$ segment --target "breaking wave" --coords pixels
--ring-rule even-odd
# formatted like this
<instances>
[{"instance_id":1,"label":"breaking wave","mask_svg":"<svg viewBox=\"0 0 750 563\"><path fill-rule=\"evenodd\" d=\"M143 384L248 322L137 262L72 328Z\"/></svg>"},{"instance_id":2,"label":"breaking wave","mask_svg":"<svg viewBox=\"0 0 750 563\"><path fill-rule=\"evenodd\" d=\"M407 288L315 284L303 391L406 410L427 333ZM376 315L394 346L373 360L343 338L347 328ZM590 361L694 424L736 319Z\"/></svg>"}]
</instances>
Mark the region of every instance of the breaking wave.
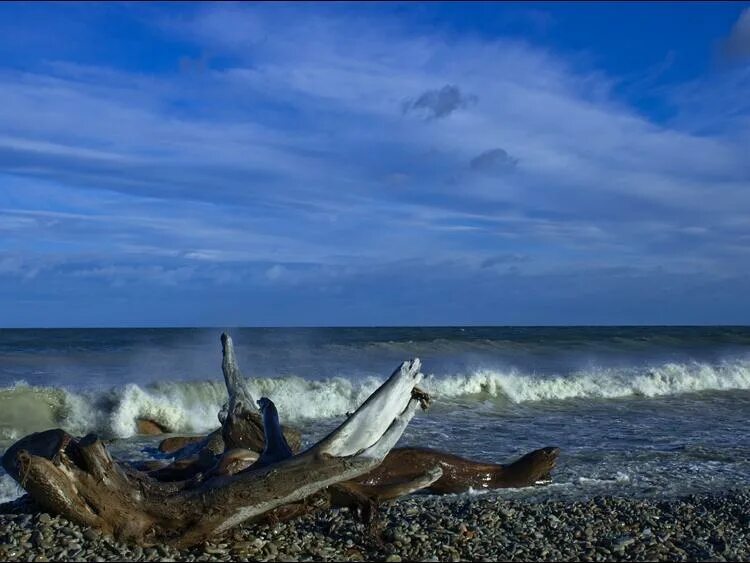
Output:
<instances>
[{"instance_id":1,"label":"breaking wave","mask_svg":"<svg viewBox=\"0 0 750 563\"><path fill-rule=\"evenodd\" d=\"M8 475L0 470L0 504L11 501L19 497L23 492L19 485Z\"/></svg>"},{"instance_id":2,"label":"breaking wave","mask_svg":"<svg viewBox=\"0 0 750 563\"><path fill-rule=\"evenodd\" d=\"M608 399L632 396L653 397L715 390L750 389L750 361L735 361L713 365L699 362L681 363L669 363L647 368L611 369L577 372L561 376L536 376L515 371L499 372L495 370L483 369L468 375L440 379L430 378L428 386L442 396L456 397L461 395L478 394L495 397L504 397L515 403L580 398L593 398Z\"/></svg>"},{"instance_id":3,"label":"breaking wave","mask_svg":"<svg viewBox=\"0 0 750 563\"><path fill-rule=\"evenodd\" d=\"M163 382L143 387L133 384L102 391L73 392L61 388L33 386L20 382L0 391L0 442L6 442L35 431L59 426L78 434L95 431L107 436L130 437L136 432L135 421L139 418L151 419L172 432L203 432L218 427L217 413L227 397L223 381L204 382ZM445 376L427 376L421 385L437 399L463 398L467 400L493 398L518 403L582 398L605 399L628 397L652 397L706 391L750 389L750 361L735 361L716 364L699 363L669 363L643 368L589 370L556 376L542 376L514 371L480 369L470 373ZM250 378L250 388L255 397L269 396L277 405L283 421L296 422L340 416L357 407L382 381L376 378L307 380L300 377Z\"/></svg>"}]
</instances>

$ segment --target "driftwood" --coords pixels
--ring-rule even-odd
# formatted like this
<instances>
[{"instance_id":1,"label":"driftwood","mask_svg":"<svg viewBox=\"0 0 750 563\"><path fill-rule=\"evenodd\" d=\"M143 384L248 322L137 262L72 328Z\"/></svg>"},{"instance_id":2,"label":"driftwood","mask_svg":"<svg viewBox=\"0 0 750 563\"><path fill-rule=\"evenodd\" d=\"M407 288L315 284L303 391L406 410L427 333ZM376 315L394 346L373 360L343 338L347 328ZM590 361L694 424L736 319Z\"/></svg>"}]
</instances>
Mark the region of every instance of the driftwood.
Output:
<instances>
[{"instance_id":1,"label":"driftwood","mask_svg":"<svg viewBox=\"0 0 750 563\"><path fill-rule=\"evenodd\" d=\"M221 425L221 432L225 451L237 448L245 448L261 452L265 446L263 421L246 381L242 376L235 355L232 340L227 334L222 334L221 338L223 354L222 369L228 393L229 399L218 415ZM299 432L290 428L282 427L292 451L299 451L301 444L301 437Z\"/></svg>"},{"instance_id":2,"label":"driftwood","mask_svg":"<svg viewBox=\"0 0 750 563\"><path fill-rule=\"evenodd\" d=\"M273 433L264 432L263 422L237 366L231 340L225 333L222 338L224 356L222 364L229 400L221 414L224 451L219 457L204 447L197 455L198 470L179 480L157 480L154 476L113 460L102 442L93 434L77 439L58 429L33 434L21 439L4 453L2 466L31 496L40 506L81 524L92 526L119 539L149 545L164 543L180 547L195 544L244 522L276 510L283 515L283 507L292 504L289 511L300 510L293 505L333 485L364 475L376 467L396 443L418 407L425 404L424 397L413 390L421 378L419 359L405 362L344 422L328 436L304 452L292 456L291 440L280 431ZM255 463L237 472L228 465L241 459L237 452L248 451L274 452L266 456L263 464ZM340 504L356 505L364 502L361 490L348 491L345 485L340 496L350 496ZM435 477L434 471L421 481L411 480L403 490L414 487ZM340 490L333 487L329 499Z\"/></svg>"},{"instance_id":3,"label":"driftwood","mask_svg":"<svg viewBox=\"0 0 750 563\"><path fill-rule=\"evenodd\" d=\"M222 370L229 399L223 406L218 415L221 427L205 436L190 437L180 436L167 438L160 443L159 450L173 456L174 462L167 465L159 463L145 462L135 465L135 468L149 472L150 476L160 481L172 481L189 479L212 468L218 462L217 457L232 450L245 449L260 453L265 447L264 429L263 420L237 362L232 341L228 335L222 334L221 338L223 358L222 363ZM301 445L301 433L295 429L285 426L280 426L286 443L293 453L299 452ZM244 464L243 468L250 464Z\"/></svg>"}]
</instances>

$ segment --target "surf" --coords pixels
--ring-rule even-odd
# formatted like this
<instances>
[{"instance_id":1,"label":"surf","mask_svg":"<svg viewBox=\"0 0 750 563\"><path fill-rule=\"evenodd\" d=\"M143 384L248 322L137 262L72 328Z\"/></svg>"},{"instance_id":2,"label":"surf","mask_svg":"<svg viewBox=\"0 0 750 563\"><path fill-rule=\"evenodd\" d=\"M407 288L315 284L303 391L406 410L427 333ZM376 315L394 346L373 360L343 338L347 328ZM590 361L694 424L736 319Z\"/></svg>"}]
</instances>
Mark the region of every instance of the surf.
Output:
<instances>
[{"instance_id":1,"label":"surf","mask_svg":"<svg viewBox=\"0 0 750 563\"><path fill-rule=\"evenodd\" d=\"M128 438L136 433L135 421L139 418L150 419L172 432L201 433L218 427L217 413L227 398L223 381L218 381L158 382L143 386L131 383L102 390L70 390L59 387L32 386L20 381L0 391L0 440L7 442L28 433L54 427L61 427L72 433L81 434L94 431L108 437ZM463 373L444 375L427 375L421 385L441 406L440 399L468 401L494 399L515 404L588 398L603 400L630 397L646 400L656 397L710 391L750 390L750 362L743 359L712 364L699 362L665 363L641 367L591 369L563 374L541 375L510 369L481 368ZM268 396L276 403L281 419L292 424L338 417L355 408L381 383L381 379L373 377L350 379L339 377L311 381L297 376L248 378L251 391L256 397Z\"/></svg>"}]
</instances>

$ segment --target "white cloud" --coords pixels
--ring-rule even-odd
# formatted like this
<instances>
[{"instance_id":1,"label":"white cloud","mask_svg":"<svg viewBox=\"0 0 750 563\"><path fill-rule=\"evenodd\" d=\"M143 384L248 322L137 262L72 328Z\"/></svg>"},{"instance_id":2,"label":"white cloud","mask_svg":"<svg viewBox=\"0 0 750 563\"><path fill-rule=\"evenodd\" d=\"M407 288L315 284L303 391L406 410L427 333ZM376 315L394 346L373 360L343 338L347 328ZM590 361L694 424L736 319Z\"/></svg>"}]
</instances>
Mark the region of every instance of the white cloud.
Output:
<instances>
[{"instance_id":1,"label":"white cloud","mask_svg":"<svg viewBox=\"0 0 750 563\"><path fill-rule=\"evenodd\" d=\"M47 74L0 71L0 170L51 186L43 196L23 201L24 186L9 186L3 195L0 228L15 248L53 245L70 257L105 248L117 257L183 261L168 272L140 272L168 281L208 267L266 262L258 277L267 281L302 275L287 264L324 265L312 275L324 276L325 267L359 269L396 260L458 259L474 265L498 255L534 255L527 267L563 269L588 252L611 264L639 260L680 267L675 251L656 248L656 242L703 234L715 242L746 236L749 227L741 222L750 204L746 144L748 107L736 94L744 79L739 74L709 77L669 94L681 108L702 107L670 123L656 123L613 95L616 78L521 41L416 33L388 20L369 21L323 8L291 17L285 6L201 4L197 16L161 21L163 32L191 42L197 52L206 53L201 73L140 74L68 63L49 64ZM403 99L417 101L428 91L425 103L435 116L450 112L450 119L418 120L401 114ZM496 163L520 162L512 174L470 174L468 162ZM231 63L212 67L213 56L225 56ZM709 258L710 246L689 246ZM452 94L441 102L444 85L453 85ZM716 93L711 80L728 81ZM104 266L97 276L116 275ZM471 93L476 102L461 103Z\"/></svg>"},{"instance_id":2,"label":"white cloud","mask_svg":"<svg viewBox=\"0 0 750 563\"><path fill-rule=\"evenodd\" d=\"M287 270L283 265L275 264L267 270L265 274L267 279L271 281L275 281L287 274Z\"/></svg>"},{"instance_id":3,"label":"white cloud","mask_svg":"<svg viewBox=\"0 0 750 563\"><path fill-rule=\"evenodd\" d=\"M750 8L745 8L741 13L724 44L725 53L732 58L743 59L750 58Z\"/></svg>"}]
</instances>

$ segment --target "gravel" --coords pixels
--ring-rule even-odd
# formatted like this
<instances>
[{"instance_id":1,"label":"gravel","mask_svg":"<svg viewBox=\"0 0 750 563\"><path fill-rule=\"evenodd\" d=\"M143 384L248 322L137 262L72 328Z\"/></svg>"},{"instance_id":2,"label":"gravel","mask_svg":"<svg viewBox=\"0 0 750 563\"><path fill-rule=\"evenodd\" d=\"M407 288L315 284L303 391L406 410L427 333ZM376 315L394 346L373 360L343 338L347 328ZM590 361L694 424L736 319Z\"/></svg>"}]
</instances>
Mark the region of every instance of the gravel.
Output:
<instances>
[{"instance_id":1,"label":"gravel","mask_svg":"<svg viewBox=\"0 0 750 563\"><path fill-rule=\"evenodd\" d=\"M504 500L490 494L478 496L410 496L380 507L380 538L368 533L345 509L321 511L289 522L272 525L250 524L238 527L207 543L180 551L165 546L147 547L118 543L94 530L75 525L63 518L39 512L27 498L0 506L0 558L12 561L179 561L205 561L256 560L260 561L377 560L381 561L552 560L607 561L613 560L730 561L750 559L750 489L740 489L718 494L693 495L669 500L601 497L575 502L550 501L541 503Z\"/></svg>"}]
</instances>

